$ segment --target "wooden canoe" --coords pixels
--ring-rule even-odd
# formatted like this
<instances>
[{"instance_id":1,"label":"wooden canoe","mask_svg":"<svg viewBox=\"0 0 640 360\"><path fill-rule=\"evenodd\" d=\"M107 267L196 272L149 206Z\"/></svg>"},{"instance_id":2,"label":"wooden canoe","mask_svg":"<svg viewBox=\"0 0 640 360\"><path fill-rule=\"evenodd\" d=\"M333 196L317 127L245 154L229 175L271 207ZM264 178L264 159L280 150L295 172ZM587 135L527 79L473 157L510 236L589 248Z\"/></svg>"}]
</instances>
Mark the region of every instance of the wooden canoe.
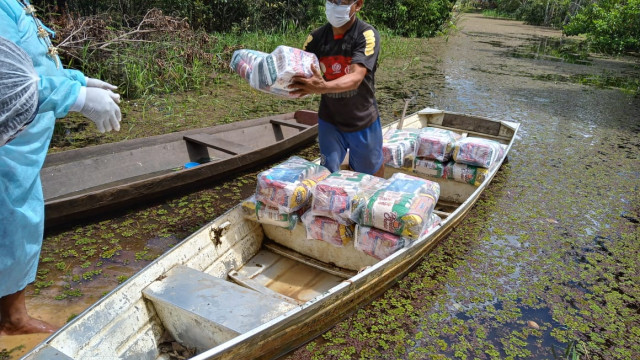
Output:
<instances>
[{"instance_id":1,"label":"wooden canoe","mask_svg":"<svg viewBox=\"0 0 640 360\"><path fill-rule=\"evenodd\" d=\"M167 359L160 351L168 333L171 340L196 350L192 359L271 359L287 353L325 331L356 308L370 301L406 274L463 219L493 178L504 160L499 160L479 186L439 179L441 193L435 211L443 219L440 225L424 236L382 260L378 260L357 250L353 246L337 247L322 241L306 240L305 228L299 223L291 230L257 223L244 217L239 204L194 233L89 308L26 355L24 359L86 359L106 357L128 359ZM430 109L425 109L403 119L404 128L438 127L456 130L462 133L497 140L506 146L505 158L514 141L520 124ZM387 167L385 178L397 171L406 171ZM397 128L397 122L385 128Z\"/></svg>"},{"instance_id":2,"label":"wooden canoe","mask_svg":"<svg viewBox=\"0 0 640 360\"><path fill-rule=\"evenodd\" d=\"M150 137L100 145L47 155L41 174L45 203L45 226L49 227L70 220L103 212L132 204L203 182L226 178L234 172L257 165L288 153L296 148L314 141L317 135L317 112L302 110L297 112ZM190 168L184 164L196 162L201 164Z\"/></svg>"}]
</instances>

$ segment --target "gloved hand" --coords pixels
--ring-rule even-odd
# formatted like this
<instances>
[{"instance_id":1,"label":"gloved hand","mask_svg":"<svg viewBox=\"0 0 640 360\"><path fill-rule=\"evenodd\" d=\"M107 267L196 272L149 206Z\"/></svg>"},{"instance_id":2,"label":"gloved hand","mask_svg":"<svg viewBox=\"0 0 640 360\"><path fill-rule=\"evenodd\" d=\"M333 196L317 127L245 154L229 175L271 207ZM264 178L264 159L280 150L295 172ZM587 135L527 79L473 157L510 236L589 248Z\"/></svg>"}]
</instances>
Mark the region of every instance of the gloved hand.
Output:
<instances>
[{"instance_id":1,"label":"gloved hand","mask_svg":"<svg viewBox=\"0 0 640 360\"><path fill-rule=\"evenodd\" d=\"M96 123L98 131L102 133L108 131L114 130L119 131L120 127L121 113L119 106L117 105L120 101L120 96L110 91L95 87L86 87L86 96L84 104L79 112Z\"/></svg>"},{"instance_id":2,"label":"gloved hand","mask_svg":"<svg viewBox=\"0 0 640 360\"><path fill-rule=\"evenodd\" d=\"M117 86L115 86L111 84L98 79L87 77L85 77L87 85L85 86L90 87L100 88L105 90L109 90L113 91L117 89Z\"/></svg>"}]
</instances>

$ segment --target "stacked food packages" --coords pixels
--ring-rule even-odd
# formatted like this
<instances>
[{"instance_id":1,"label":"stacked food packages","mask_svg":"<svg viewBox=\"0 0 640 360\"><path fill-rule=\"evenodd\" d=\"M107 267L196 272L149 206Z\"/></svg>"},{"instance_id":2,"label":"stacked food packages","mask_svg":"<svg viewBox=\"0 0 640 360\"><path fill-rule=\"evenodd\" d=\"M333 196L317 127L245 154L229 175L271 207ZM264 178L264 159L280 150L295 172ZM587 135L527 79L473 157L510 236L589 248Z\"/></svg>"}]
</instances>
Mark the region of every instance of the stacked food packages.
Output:
<instances>
[{"instance_id":1,"label":"stacked food packages","mask_svg":"<svg viewBox=\"0 0 640 360\"><path fill-rule=\"evenodd\" d=\"M411 161L415 151L419 129L389 129L383 136L383 152L384 164L395 168L410 167L412 166L405 164Z\"/></svg>"},{"instance_id":2,"label":"stacked food packages","mask_svg":"<svg viewBox=\"0 0 640 360\"><path fill-rule=\"evenodd\" d=\"M478 186L484 181L491 168L504 154L505 146L496 141L477 137L468 137L462 138L461 135L450 130L428 127L420 130L413 168L414 172L436 178L443 178Z\"/></svg>"},{"instance_id":3,"label":"stacked food packages","mask_svg":"<svg viewBox=\"0 0 640 360\"><path fill-rule=\"evenodd\" d=\"M293 76L302 76L308 78L313 76L311 65L315 65L319 70L320 66L316 55L299 49L282 45L269 54L254 50L244 49L236 50L233 55L230 64L231 69L233 70L249 82L250 86L258 90L286 97L297 97L290 94L293 89L289 88Z\"/></svg>"},{"instance_id":4,"label":"stacked food packages","mask_svg":"<svg viewBox=\"0 0 640 360\"><path fill-rule=\"evenodd\" d=\"M313 189L318 182L330 175L330 171L325 167L320 165L296 156L292 156L284 162L258 174L257 181L256 200L270 206L277 207L282 213L292 213L308 204L311 199Z\"/></svg>"},{"instance_id":5,"label":"stacked food packages","mask_svg":"<svg viewBox=\"0 0 640 360\"><path fill-rule=\"evenodd\" d=\"M314 187L313 192L311 208L302 218L307 230L307 238L325 241L337 246L343 246L353 239L354 223L354 212L367 197L381 187L385 180L371 175L345 170L341 170L332 174L320 182Z\"/></svg>"}]
</instances>

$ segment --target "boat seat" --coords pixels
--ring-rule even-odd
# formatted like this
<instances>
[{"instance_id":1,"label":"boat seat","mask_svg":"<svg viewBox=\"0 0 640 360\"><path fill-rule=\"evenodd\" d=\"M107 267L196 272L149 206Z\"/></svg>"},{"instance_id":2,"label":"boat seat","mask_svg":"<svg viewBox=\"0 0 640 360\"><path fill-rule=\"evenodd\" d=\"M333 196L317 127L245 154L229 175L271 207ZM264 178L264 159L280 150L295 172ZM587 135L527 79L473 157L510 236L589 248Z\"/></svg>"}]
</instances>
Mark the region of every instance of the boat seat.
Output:
<instances>
[{"instance_id":1,"label":"boat seat","mask_svg":"<svg viewBox=\"0 0 640 360\"><path fill-rule=\"evenodd\" d=\"M199 352L218 345L267 322L297 306L271 296L265 295L245 287L182 265L178 265L156 280L143 290L144 297L152 302L164 326L176 341L187 347L194 348Z\"/></svg>"},{"instance_id":2,"label":"boat seat","mask_svg":"<svg viewBox=\"0 0 640 360\"><path fill-rule=\"evenodd\" d=\"M57 349L49 345L47 345L35 353L35 355L30 359L37 360L73 360L73 358L68 356Z\"/></svg>"},{"instance_id":3,"label":"boat seat","mask_svg":"<svg viewBox=\"0 0 640 360\"><path fill-rule=\"evenodd\" d=\"M313 126L294 122L285 121L281 120L273 119L269 121L271 122L270 123L274 125L280 125L295 128L299 130L305 130Z\"/></svg>"},{"instance_id":4,"label":"boat seat","mask_svg":"<svg viewBox=\"0 0 640 360\"><path fill-rule=\"evenodd\" d=\"M186 135L182 138L189 142L213 148L232 155L236 155L246 153L253 151L251 147L238 143L230 141L215 135L207 134L195 134L191 135Z\"/></svg>"}]
</instances>

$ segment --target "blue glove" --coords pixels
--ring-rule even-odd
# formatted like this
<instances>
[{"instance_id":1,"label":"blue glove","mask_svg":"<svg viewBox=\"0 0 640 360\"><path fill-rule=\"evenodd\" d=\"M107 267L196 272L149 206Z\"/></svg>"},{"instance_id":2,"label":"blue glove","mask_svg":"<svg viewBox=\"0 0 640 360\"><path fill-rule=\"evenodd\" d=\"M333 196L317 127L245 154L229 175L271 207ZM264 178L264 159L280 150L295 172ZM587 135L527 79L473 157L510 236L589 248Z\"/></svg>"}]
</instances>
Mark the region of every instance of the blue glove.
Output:
<instances>
[{"instance_id":1,"label":"blue glove","mask_svg":"<svg viewBox=\"0 0 640 360\"><path fill-rule=\"evenodd\" d=\"M80 112L85 116L95 122L98 131L102 133L106 131L114 130L119 131L121 118L121 112L119 106L117 105L120 101L120 96L111 91L96 87L87 87L85 101Z\"/></svg>"}]
</instances>

